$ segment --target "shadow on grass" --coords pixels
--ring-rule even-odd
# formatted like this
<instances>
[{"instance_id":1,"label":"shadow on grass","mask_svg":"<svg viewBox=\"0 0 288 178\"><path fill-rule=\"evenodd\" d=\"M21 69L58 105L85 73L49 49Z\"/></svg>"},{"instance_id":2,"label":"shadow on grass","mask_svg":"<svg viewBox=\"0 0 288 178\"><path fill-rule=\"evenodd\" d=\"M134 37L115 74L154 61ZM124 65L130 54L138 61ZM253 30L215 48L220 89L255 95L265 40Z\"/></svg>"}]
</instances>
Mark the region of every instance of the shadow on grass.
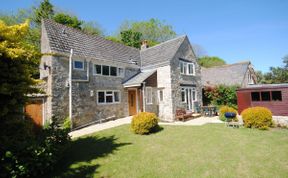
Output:
<instances>
[{"instance_id":1,"label":"shadow on grass","mask_svg":"<svg viewBox=\"0 0 288 178\"><path fill-rule=\"evenodd\" d=\"M150 134L155 134L162 131L164 128L158 125L156 126L151 130Z\"/></svg>"},{"instance_id":2,"label":"shadow on grass","mask_svg":"<svg viewBox=\"0 0 288 178\"><path fill-rule=\"evenodd\" d=\"M132 143L117 143L117 138L114 136L104 137L90 136L88 137L80 138L72 142L70 147L66 151L63 156L63 157L56 168L55 172L49 177L92 177L97 172L96 169L101 166L95 163L95 159L107 156L107 155L112 154L116 151L121 147L126 145L130 145Z\"/></svg>"}]
</instances>

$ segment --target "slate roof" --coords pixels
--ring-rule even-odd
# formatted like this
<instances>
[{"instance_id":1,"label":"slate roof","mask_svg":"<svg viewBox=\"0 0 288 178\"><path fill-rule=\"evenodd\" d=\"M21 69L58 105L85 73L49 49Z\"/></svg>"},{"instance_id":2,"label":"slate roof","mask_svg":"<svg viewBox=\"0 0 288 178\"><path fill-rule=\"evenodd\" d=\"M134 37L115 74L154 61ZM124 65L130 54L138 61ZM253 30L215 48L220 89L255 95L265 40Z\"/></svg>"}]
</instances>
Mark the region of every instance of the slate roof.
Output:
<instances>
[{"instance_id":1,"label":"slate roof","mask_svg":"<svg viewBox=\"0 0 288 178\"><path fill-rule=\"evenodd\" d=\"M175 55L180 46L187 36L185 35L167 41L160 44L146 49L142 49L140 52L141 59L141 63L142 67L148 66L154 64L165 62L166 62L172 59Z\"/></svg>"},{"instance_id":2,"label":"slate roof","mask_svg":"<svg viewBox=\"0 0 288 178\"><path fill-rule=\"evenodd\" d=\"M148 71L143 71L133 77L124 83L123 84L124 87L139 86L141 86L141 83L147 79L149 77L157 71L155 70L150 70Z\"/></svg>"},{"instance_id":3,"label":"slate roof","mask_svg":"<svg viewBox=\"0 0 288 178\"><path fill-rule=\"evenodd\" d=\"M139 64L140 56L140 51L135 48L129 47L119 43L113 42L102 37L94 35L89 35L79 30L54 22L53 20L46 19L42 21L43 26L46 30L48 36L48 40L52 51L50 52L55 52L69 54L72 47L74 55L95 58L102 60L116 61L120 62L129 63L131 59L135 61Z\"/></svg>"},{"instance_id":4,"label":"slate roof","mask_svg":"<svg viewBox=\"0 0 288 178\"><path fill-rule=\"evenodd\" d=\"M217 85L221 84L228 85L242 85L244 78L250 64L250 61L244 61L246 62L242 62L228 65L219 66L210 68L202 68L201 73L202 84L206 86L209 85Z\"/></svg>"}]
</instances>

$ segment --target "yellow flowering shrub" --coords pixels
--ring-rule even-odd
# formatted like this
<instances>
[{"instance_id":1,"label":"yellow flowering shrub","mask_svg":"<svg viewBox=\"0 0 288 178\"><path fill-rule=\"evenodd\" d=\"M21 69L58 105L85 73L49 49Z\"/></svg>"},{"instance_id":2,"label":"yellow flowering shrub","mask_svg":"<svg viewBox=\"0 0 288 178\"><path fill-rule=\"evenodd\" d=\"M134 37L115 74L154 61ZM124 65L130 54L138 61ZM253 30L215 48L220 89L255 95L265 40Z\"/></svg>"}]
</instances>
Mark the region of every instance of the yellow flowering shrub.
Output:
<instances>
[{"instance_id":1,"label":"yellow flowering shrub","mask_svg":"<svg viewBox=\"0 0 288 178\"><path fill-rule=\"evenodd\" d=\"M131 124L131 131L137 134L142 134L140 135L147 134L148 134L154 131L158 126L158 120L159 120L155 113L143 112L142 112L138 114L134 116L133 116Z\"/></svg>"},{"instance_id":2,"label":"yellow flowering shrub","mask_svg":"<svg viewBox=\"0 0 288 178\"><path fill-rule=\"evenodd\" d=\"M245 127L250 128L258 128L262 130L265 130L272 126L273 126L272 116L272 112L268 109L264 107L252 107L246 109L241 113Z\"/></svg>"}]
</instances>

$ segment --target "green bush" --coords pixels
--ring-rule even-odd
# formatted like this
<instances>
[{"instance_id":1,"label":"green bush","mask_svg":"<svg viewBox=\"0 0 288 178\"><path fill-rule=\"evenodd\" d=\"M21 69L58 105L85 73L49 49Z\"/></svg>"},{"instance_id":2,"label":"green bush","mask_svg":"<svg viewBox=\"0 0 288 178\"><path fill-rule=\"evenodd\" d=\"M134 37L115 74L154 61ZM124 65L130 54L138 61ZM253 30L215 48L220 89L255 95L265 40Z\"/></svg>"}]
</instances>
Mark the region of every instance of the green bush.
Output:
<instances>
[{"instance_id":1,"label":"green bush","mask_svg":"<svg viewBox=\"0 0 288 178\"><path fill-rule=\"evenodd\" d=\"M148 134L154 131L159 127L158 124L158 120L159 120L156 114L147 112L142 112L138 114L134 116L133 116L131 124L131 131L137 134L142 134L140 135L147 134Z\"/></svg>"},{"instance_id":2,"label":"green bush","mask_svg":"<svg viewBox=\"0 0 288 178\"><path fill-rule=\"evenodd\" d=\"M236 116L233 118L231 118L235 121L237 121L237 111L233 108L228 106L221 106L219 110L219 118L220 120L225 121L226 120L225 115L226 112L231 112L236 114Z\"/></svg>"},{"instance_id":3,"label":"green bush","mask_svg":"<svg viewBox=\"0 0 288 178\"><path fill-rule=\"evenodd\" d=\"M53 122L48 126L44 129L39 128L35 129L31 124L29 120L9 119L1 123L0 138L0 177L42 177L46 172L52 171L57 161L60 159L63 152L70 142L70 138L68 134L68 130L62 129L57 125ZM13 129L16 127L18 129Z\"/></svg>"},{"instance_id":4,"label":"green bush","mask_svg":"<svg viewBox=\"0 0 288 178\"><path fill-rule=\"evenodd\" d=\"M241 114L243 119L244 125L245 127L250 128L258 128L262 130L267 130L268 128L273 126L272 116L272 112L268 109L264 107L251 107L253 108L248 108L244 110Z\"/></svg>"}]
</instances>

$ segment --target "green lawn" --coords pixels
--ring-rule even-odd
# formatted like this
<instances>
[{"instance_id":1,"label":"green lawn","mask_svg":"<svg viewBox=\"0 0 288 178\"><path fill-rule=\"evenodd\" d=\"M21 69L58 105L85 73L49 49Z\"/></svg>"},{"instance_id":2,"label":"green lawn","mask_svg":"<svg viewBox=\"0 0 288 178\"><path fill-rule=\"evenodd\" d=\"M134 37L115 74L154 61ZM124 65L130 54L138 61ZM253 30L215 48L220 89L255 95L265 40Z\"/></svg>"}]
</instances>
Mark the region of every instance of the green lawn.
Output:
<instances>
[{"instance_id":1,"label":"green lawn","mask_svg":"<svg viewBox=\"0 0 288 178\"><path fill-rule=\"evenodd\" d=\"M288 177L288 130L278 130L262 131L242 128L238 129L227 128L222 124L211 124L203 126L163 126L163 130L155 134L143 136L132 134L129 130L129 126L126 125L96 133L88 137L83 137L74 141L70 148L66 153L53 176L58 177L121 177L126 178L141 177L146 178L161 177L225 177L229 178L234 177Z\"/></svg>"}]
</instances>

